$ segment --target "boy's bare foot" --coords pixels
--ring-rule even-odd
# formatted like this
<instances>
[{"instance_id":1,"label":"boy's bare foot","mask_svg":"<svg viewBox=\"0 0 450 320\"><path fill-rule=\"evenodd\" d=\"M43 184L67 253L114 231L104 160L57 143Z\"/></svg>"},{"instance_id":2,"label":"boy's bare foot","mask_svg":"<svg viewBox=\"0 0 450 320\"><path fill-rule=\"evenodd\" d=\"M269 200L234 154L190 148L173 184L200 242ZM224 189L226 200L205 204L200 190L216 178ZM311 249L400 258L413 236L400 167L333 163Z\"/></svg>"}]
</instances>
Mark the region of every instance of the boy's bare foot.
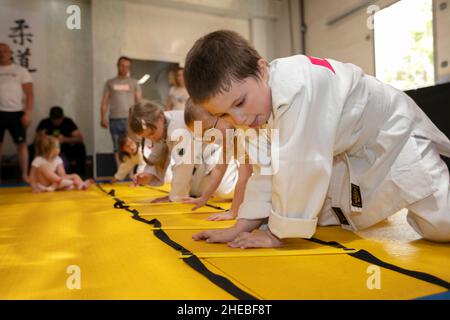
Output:
<instances>
[{"instance_id":1,"label":"boy's bare foot","mask_svg":"<svg viewBox=\"0 0 450 320\"><path fill-rule=\"evenodd\" d=\"M243 249L248 248L269 248L282 247L283 243L280 239L275 236L268 230L256 230L252 232L246 232L240 233L232 242L228 243L231 248L239 248Z\"/></svg>"},{"instance_id":2,"label":"boy's bare foot","mask_svg":"<svg viewBox=\"0 0 450 320\"><path fill-rule=\"evenodd\" d=\"M224 229L218 230L209 230L205 231L195 234L192 238L197 241L200 240L205 240L209 243L224 243L232 241L241 233L244 232L251 231L259 227L266 219L258 219L252 220L242 219L238 219L232 227Z\"/></svg>"}]
</instances>

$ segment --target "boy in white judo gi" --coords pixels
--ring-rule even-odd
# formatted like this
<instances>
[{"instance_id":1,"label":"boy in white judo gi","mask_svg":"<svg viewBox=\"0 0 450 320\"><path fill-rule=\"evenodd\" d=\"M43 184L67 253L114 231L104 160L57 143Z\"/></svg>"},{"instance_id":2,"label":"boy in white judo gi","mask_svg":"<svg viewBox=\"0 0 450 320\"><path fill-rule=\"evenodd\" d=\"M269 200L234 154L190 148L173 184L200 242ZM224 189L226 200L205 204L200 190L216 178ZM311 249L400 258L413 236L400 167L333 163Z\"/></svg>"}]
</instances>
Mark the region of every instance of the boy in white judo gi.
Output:
<instances>
[{"instance_id":1,"label":"boy in white judo gi","mask_svg":"<svg viewBox=\"0 0 450 320\"><path fill-rule=\"evenodd\" d=\"M246 40L233 31L216 31L199 39L187 55L185 66L186 86L192 100L214 115L230 115L236 124L257 128L267 124L273 130L279 130L279 140L272 142L272 160L272 167L277 168L272 175L253 174L248 183L244 200L239 210L237 223L231 231L206 231L194 236L196 240L204 239L210 242L230 242L231 247L281 247L283 238L311 238L319 225L341 224L345 229L358 230L372 226L403 208L408 208L408 223L425 239L442 242L450 241L450 210L449 171L439 155L450 156L450 141L406 94L365 74L355 65L300 55L279 59L268 64ZM268 218L268 230L257 229Z\"/></svg>"}]
</instances>

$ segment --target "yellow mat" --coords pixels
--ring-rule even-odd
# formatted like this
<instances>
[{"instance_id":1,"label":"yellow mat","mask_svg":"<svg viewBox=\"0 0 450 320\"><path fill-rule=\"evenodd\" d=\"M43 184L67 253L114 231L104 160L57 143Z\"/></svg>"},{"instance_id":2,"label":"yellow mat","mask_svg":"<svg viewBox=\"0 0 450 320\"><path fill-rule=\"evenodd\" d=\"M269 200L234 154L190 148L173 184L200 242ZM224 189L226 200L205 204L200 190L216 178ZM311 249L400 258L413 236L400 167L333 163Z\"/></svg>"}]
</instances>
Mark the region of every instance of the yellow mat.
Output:
<instances>
[{"instance_id":1,"label":"yellow mat","mask_svg":"<svg viewBox=\"0 0 450 320\"><path fill-rule=\"evenodd\" d=\"M450 245L423 241L405 222L405 213L401 212L375 227L357 234L335 227L319 228L314 241L299 239L289 239L282 249L254 249L248 250L232 249L224 244L209 244L192 240L193 233L209 228L221 229L233 225L232 221L213 222L205 219L211 214L229 208L230 202L211 202L211 206L192 213L192 205L176 204L149 204L152 199L166 195L169 187L155 188L131 187L126 184L103 185L103 192L94 187L85 192L61 192L35 195L27 188L0 189L0 298L5 299L142 299L232 299L239 296L232 287L258 299L412 299L447 292L445 288L384 267L379 267L352 255L366 252L395 267L423 272L446 281L450 281ZM81 289L67 289L67 268L72 265L79 266L81 273ZM231 282L220 289L221 282L206 278L205 275L212 272ZM199 263L207 268L202 274L190 267L195 264L197 268ZM377 285L373 286L374 272L378 274ZM172 247L160 240L170 239ZM347 249L328 243L337 242Z\"/></svg>"}]
</instances>

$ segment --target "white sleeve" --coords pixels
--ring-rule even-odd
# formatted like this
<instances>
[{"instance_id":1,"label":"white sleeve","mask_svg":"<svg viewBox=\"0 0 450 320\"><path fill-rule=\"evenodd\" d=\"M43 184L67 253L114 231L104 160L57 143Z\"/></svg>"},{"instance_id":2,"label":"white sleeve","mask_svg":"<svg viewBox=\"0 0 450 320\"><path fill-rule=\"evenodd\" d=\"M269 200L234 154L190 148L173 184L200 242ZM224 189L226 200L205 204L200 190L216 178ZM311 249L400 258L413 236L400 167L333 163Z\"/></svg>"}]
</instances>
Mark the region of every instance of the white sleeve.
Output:
<instances>
[{"instance_id":1,"label":"white sleeve","mask_svg":"<svg viewBox=\"0 0 450 320\"><path fill-rule=\"evenodd\" d=\"M62 164L64 164L64 163L61 157L59 155L57 158L56 156L55 163L56 161L56 166L58 166Z\"/></svg>"},{"instance_id":2,"label":"white sleeve","mask_svg":"<svg viewBox=\"0 0 450 320\"><path fill-rule=\"evenodd\" d=\"M44 162L42 157L39 156L34 158L31 164L32 167L39 168Z\"/></svg>"},{"instance_id":3,"label":"white sleeve","mask_svg":"<svg viewBox=\"0 0 450 320\"><path fill-rule=\"evenodd\" d=\"M276 165L278 172L272 176L272 207L269 219L269 228L278 238L310 238L315 234L317 219L326 197L331 177L333 160L333 151L337 127L340 117L340 108L336 106L333 100L333 93L325 87L323 91L317 90L315 94L304 87L294 96L289 106L283 106L279 117L274 120L274 127L279 128L279 138L278 157L272 160L280 162ZM276 146L272 139L272 156Z\"/></svg>"},{"instance_id":4,"label":"white sleeve","mask_svg":"<svg viewBox=\"0 0 450 320\"><path fill-rule=\"evenodd\" d=\"M170 200L175 202L180 200L183 197L189 196L191 187L191 183L193 172L195 165L193 164L179 164L173 166L172 171L173 175L171 183L171 190L169 194Z\"/></svg>"},{"instance_id":5,"label":"white sleeve","mask_svg":"<svg viewBox=\"0 0 450 320\"><path fill-rule=\"evenodd\" d=\"M31 75L28 70L22 67L21 68L20 74L21 80L20 78L21 84L29 83L32 83L32 79Z\"/></svg>"},{"instance_id":6,"label":"white sleeve","mask_svg":"<svg viewBox=\"0 0 450 320\"><path fill-rule=\"evenodd\" d=\"M118 169L115 175L114 176L115 179L120 180L124 180L128 174L132 171L135 165L135 163L132 158L128 157L126 157L125 161L120 164Z\"/></svg>"},{"instance_id":7,"label":"white sleeve","mask_svg":"<svg viewBox=\"0 0 450 320\"><path fill-rule=\"evenodd\" d=\"M250 220L257 219L261 219L269 217L271 210L272 186L272 177L268 175L262 175L257 171L249 178L247 183L244 196L244 200L239 209L238 215L238 219L246 219Z\"/></svg>"}]
</instances>

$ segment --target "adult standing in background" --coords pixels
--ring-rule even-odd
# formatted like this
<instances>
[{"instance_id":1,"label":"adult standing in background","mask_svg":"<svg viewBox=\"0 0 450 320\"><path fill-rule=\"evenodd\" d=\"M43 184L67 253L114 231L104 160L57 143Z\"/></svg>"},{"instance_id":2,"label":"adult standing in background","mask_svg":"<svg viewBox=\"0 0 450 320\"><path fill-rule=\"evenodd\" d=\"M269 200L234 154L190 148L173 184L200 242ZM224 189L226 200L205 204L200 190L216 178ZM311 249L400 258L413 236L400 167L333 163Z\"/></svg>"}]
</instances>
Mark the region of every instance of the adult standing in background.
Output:
<instances>
[{"instance_id":1,"label":"adult standing in background","mask_svg":"<svg viewBox=\"0 0 450 320\"><path fill-rule=\"evenodd\" d=\"M129 76L131 61L128 57L121 56L117 61L118 75L114 78L107 81L105 85L101 105L101 127L105 128L105 129L109 127L112 138L115 158L117 166L120 166L119 149L119 140L127 134L127 123L129 108L140 101L142 97L142 92L140 86L137 81ZM109 118L108 115L108 108L109 110Z\"/></svg>"},{"instance_id":2,"label":"adult standing in background","mask_svg":"<svg viewBox=\"0 0 450 320\"><path fill-rule=\"evenodd\" d=\"M166 111L175 110L184 110L187 99L188 101L189 95L185 86L184 77L183 72L184 74L184 68L178 67L175 74L174 80L174 84L170 88L167 102L166 107Z\"/></svg>"},{"instance_id":3,"label":"adult standing in background","mask_svg":"<svg viewBox=\"0 0 450 320\"><path fill-rule=\"evenodd\" d=\"M28 151L26 143L26 129L29 125L31 121L33 102L33 86L31 76L27 69L13 63L12 56L12 52L9 46L4 43L0 43L0 163L2 156L2 146L5 130L9 131L17 147L19 163L23 181L28 182Z\"/></svg>"}]
</instances>

